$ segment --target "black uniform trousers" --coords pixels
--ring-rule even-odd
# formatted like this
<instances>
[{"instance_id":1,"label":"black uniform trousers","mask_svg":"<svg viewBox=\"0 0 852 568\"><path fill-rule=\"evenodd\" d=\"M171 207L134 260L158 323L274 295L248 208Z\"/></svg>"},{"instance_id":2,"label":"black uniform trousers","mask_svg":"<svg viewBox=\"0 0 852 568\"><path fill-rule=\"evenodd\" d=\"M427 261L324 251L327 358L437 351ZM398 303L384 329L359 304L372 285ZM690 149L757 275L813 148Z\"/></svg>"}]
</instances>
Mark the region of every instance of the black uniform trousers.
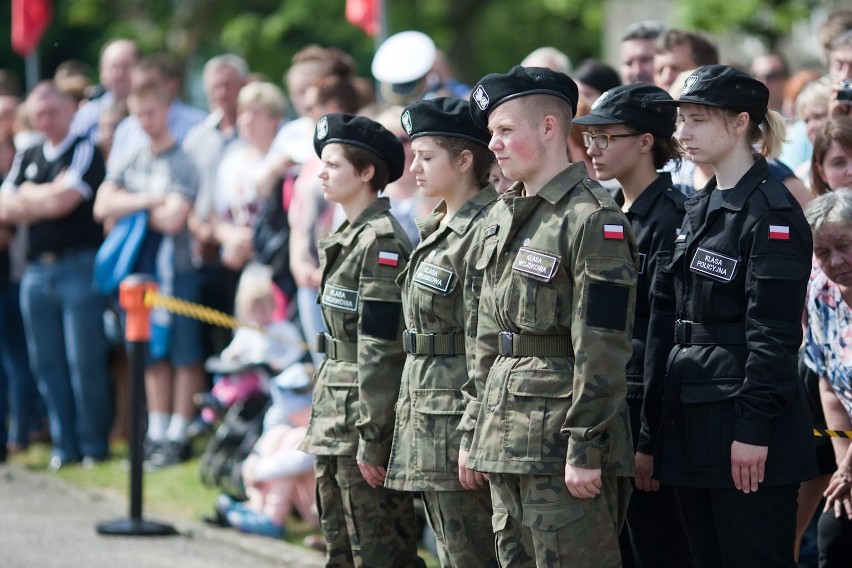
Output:
<instances>
[{"instance_id":1,"label":"black uniform trousers","mask_svg":"<svg viewBox=\"0 0 852 568\"><path fill-rule=\"evenodd\" d=\"M819 568L841 568L848 567L852 561L852 520L845 517L836 518L833 508L820 516L818 527Z\"/></svg>"},{"instance_id":2,"label":"black uniform trousers","mask_svg":"<svg viewBox=\"0 0 852 568\"><path fill-rule=\"evenodd\" d=\"M676 487L677 497L695 568L795 568L792 545L794 541L799 484L776 486L760 486L758 491L747 494L735 489L695 488Z\"/></svg>"}]
</instances>

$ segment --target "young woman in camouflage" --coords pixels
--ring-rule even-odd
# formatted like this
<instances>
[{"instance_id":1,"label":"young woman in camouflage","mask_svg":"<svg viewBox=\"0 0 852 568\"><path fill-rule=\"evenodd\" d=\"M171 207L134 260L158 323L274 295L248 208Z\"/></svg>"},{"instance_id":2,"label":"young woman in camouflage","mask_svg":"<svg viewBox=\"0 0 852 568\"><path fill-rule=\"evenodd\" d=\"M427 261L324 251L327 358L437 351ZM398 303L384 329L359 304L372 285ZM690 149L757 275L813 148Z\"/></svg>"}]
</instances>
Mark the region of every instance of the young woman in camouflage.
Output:
<instances>
[{"instance_id":1,"label":"young woman in camouflage","mask_svg":"<svg viewBox=\"0 0 852 568\"><path fill-rule=\"evenodd\" d=\"M498 197L488 180L494 156L488 149L489 131L473 123L468 102L450 97L414 102L405 109L400 120L411 139L414 158L411 170L424 197L442 199L432 214L416 220L422 238L400 278L406 327L402 340L407 354L400 391L394 437L385 487L408 491L421 491L430 524L436 535L439 557L443 568L495 567L490 494L485 476L478 474L476 487L469 491L458 480L458 452L461 435L457 430L465 405L461 389L471 374L475 349L477 316L482 273L474 267L481 254L486 216Z\"/></svg>"},{"instance_id":2,"label":"young woman in camouflage","mask_svg":"<svg viewBox=\"0 0 852 568\"><path fill-rule=\"evenodd\" d=\"M661 268L670 264L675 238L683 220L685 196L673 187L671 174L657 172L671 160L681 160L677 142L672 138L675 128L676 108L660 103L673 100L667 92L653 85L633 84L616 87L606 92L593 103L590 113L573 121L590 128L582 136L598 180L617 180L621 187L613 197L629 220L636 238L640 256L640 265L637 277L637 294L633 332L633 354L627 366L627 396L634 446L638 443L641 410L644 397L644 371L646 355L665 351L656 347L660 342L670 349L673 342L673 332L648 336L650 316L654 306L654 286ZM641 568L689 568L691 561L673 490L655 481L649 486L638 484L628 506L626 524L619 540L625 565Z\"/></svg>"},{"instance_id":3,"label":"young woman in camouflage","mask_svg":"<svg viewBox=\"0 0 852 568\"><path fill-rule=\"evenodd\" d=\"M335 113L318 120L313 143L323 165L320 175L324 198L341 206L347 219L333 234L319 242L322 275L319 298L328 332L319 338L318 351L327 353L315 376L312 415L301 450L317 455L315 465L321 526L327 543L327 567L424 567L416 552L415 519L411 494L382 487L393 435L394 413L404 358L401 339L402 319L399 289L395 281L405 267L411 248L405 233L389 212L389 200L377 196L388 182L400 178L405 159L401 142L381 125L367 118Z\"/></svg>"}]
</instances>

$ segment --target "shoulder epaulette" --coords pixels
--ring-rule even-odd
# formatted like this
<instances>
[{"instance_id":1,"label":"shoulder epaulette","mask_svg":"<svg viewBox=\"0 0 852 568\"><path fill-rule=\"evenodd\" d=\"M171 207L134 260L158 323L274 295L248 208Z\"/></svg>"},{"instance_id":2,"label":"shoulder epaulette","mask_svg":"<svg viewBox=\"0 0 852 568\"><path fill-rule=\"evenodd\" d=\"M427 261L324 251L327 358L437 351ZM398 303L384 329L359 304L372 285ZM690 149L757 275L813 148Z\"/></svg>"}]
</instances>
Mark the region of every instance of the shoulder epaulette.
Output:
<instances>
[{"instance_id":1,"label":"shoulder epaulette","mask_svg":"<svg viewBox=\"0 0 852 568\"><path fill-rule=\"evenodd\" d=\"M592 194L598 202L601 208L619 210L619 209L613 198L608 191L597 183L590 180L584 180L584 185Z\"/></svg>"},{"instance_id":2,"label":"shoulder epaulette","mask_svg":"<svg viewBox=\"0 0 852 568\"><path fill-rule=\"evenodd\" d=\"M758 188L765 197L770 210L788 210L792 209L792 205L790 201L790 195L783 183L772 176L770 174L763 182L759 184Z\"/></svg>"},{"instance_id":3,"label":"shoulder epaulette","mask_svg":"<svg viewBox=\"0 0 852 568\"><path fill-rule=\"evenodd\" d=\"M394 227L390 217L386 214L382 214L371 220L368 223L372 228L377 238L385 238L394 237L395 235Z\"/></svg>"}]
</instances>

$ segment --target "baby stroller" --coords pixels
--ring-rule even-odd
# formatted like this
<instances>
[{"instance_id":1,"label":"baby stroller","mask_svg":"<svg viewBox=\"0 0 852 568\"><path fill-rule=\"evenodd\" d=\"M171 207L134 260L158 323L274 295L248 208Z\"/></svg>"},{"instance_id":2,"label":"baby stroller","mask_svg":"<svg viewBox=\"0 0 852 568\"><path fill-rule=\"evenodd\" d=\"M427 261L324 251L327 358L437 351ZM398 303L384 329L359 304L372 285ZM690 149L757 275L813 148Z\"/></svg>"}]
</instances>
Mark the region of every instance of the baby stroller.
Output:
<instances>
[{"instance_id":1,"label":"baby stroller","mask_svg":"<svg viewBox=\"0 0 852 568\"><path fill-rule=\"evenodd\" d=\"M239 500L245 499L245 491L241 477L241 465L249 454L262 433L264 416L271 403L270 396L265 392L259 391L226 407L208 392L197 396L196 402L199 406L211 410L218 418L218 423L200 459L200 476L203 483L208 486L221 488L224 492ZM264 365L252 364L237 364L212 357L205 364L205 371L216 374L235 374L241 372L251 371L262 373L268 377L273 371Z\"/></svg>"}]
</instances>

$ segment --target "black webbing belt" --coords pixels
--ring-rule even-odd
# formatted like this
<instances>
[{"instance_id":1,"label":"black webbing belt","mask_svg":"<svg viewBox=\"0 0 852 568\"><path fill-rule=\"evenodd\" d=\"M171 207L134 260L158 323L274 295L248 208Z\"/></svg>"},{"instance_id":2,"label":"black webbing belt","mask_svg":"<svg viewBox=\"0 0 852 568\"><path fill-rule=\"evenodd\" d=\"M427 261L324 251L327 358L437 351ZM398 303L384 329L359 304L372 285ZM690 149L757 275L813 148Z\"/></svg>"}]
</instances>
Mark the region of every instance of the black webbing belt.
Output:
<instances>
[{"instance_id":1,"label":"black webbing belt","mask_svg":"<svg viewBox=\"0 0 852 568\"><path fill-rule=\"evenodd\" d=\"M745 344L745 331L743 323L718 324L704 324L683 320L677 320L675 324L675 343L682 345L709 345L713 344L722 345Z\"/></svg>"},{"instance_id":2,"label":"black webbing belt","mask_svg":"<svg viewBox=\"0 0 852 568\"><path fill-rule=\"evenodd\" d=\"M465 354L465 338L463 333L448 332L446 333L419 333L409 330L403 331L403 345L406 352L411 354L422 355L446 355L451 356Z\"/></svg>"}]
</instances>

